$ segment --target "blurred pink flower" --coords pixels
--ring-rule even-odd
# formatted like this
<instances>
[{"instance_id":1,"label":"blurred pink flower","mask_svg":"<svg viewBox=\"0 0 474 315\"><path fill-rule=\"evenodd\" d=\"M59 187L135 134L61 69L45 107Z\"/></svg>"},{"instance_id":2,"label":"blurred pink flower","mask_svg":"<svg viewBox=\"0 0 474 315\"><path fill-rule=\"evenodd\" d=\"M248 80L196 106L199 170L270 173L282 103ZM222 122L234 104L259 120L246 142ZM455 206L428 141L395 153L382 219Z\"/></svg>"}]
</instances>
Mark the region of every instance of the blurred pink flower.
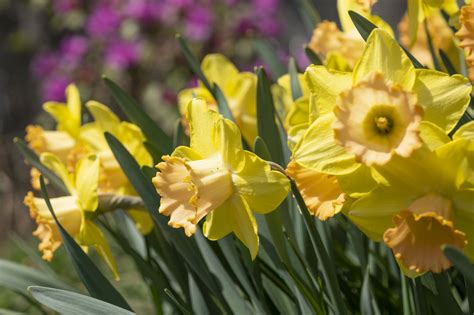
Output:
<instances>
[{"instance_id":1,"label":"blurred pink flower","mask_svg":"<svg viewBox=\"0 0 474 315\"><path fill-rule=\"evenodd\" d=\"M106 64L118 70L122 70L126 69L135 64L138 59L139 53L139 47L138 43L129 41L118 41L110 44L106 49L105 56L105 60Z\"/></svg>"}]
</instances>

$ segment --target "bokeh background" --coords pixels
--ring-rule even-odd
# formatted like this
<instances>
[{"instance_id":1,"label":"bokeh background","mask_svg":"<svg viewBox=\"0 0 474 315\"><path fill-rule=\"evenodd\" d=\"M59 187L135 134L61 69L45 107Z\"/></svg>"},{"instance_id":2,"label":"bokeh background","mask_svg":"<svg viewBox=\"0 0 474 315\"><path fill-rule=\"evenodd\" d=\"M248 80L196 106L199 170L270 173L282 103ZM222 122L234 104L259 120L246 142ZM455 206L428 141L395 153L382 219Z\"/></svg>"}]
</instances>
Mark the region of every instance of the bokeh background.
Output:
<instances>
[{"instance_id":1,"label":"bokeh background","mask_svg":"<svg viewBox=\"0 0 474 315\"><path fill-rule=\"evenodd\" d=\"M308 25L300 0L102 0L98 1L72 0L0 0L0 257L14 256L19 240L16 234L28 240L32 227L27 210L22 204L22 199L29 187L28 169L12 143L13 137L23 137L26 124L38 123L53 129L53 122L41 110L42 103L47 100L64 101L64 89L68 83L74 82L79 86L83 100L95 99L115 107L100 78L104 73L123 86L140 101L151 116L166 130L170 130L178 116L175 98L179 90L196 83L180 52L175 36L177 32L185 36L200 59L207 53L216 52L225 54L242 69L251 71L256 64L264 64L264 59L259 53L259 44L271 45L282 63L286 65L289 55L296 58L301 70L308 64L301 47L310 40L313 25ZM390 22L395 29L405 9L405 0L380 0L374 11ZM336 0L310 0L318 10L322 19L337 20Z\"/></svg>"}]
</instances>

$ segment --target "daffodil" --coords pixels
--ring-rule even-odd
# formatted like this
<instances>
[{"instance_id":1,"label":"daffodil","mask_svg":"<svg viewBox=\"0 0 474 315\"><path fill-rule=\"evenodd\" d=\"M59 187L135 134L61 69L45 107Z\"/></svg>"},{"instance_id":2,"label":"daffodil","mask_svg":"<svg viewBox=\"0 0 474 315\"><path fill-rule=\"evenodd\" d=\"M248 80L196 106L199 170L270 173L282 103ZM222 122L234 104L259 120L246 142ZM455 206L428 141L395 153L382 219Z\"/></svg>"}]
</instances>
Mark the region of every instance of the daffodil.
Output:
<instances>
[{"instance_id":1,"label":"daffodil","mask_svg":"<svg viewBox=\"0 0 474 315\"><path fill-rule=\"evenodd\" d=\"M456 0L408 0L408 8L409 30L409 45L411 46L415 43L420 25L424 22L426 18L433 14L438 14L440 9L444 10L447 14L452 15L458 12L459 8Z\"/></svg>"},{"instance_id":2,"label":"daffodil","mask_svg":"<svg viewBox=\"0 0 474 315\"><path fill-rule=\"evenodd\" d=\"M442 254L441 245L448 244L454 246L463 251L470 259L474 261L474 186L472 181L473 175L474 148L472 140L461 138L436 147L434 151L424 148L417 151L410 158L395 157L385 166L376 166L378 186L364 197L354 202L349 212L349 218L354 222L371 238L378 241L383 240L392 250L402 268L409 276L416 276L427 271L440 272L450 267L452 263Z\"/></svg>"},{"instance_id":3,"label":"daffodil","mask_svg":"<svg viewBox=\"0 0 474 315\"><path fill-rule=\"evenodd\" d=\"M96 101L90 101L85 104L94 119L94 128L90 128L89 132L83 132L82 138L89 146L89 150L98 156L100 161L99 193L109 193L120 195L137 195L121 168L105 140L104 132L108 132L115 136L125 147L136 160L140 166L153 166L153 160L144 145L145 138L140 128L133 124L128 122L122 121L106 106ZM144 234L148 234L153 229L153 223L149 214L142 211L132 209L128 209L127 212L134 220L139 231Z\"/></svg>"},{"instance_id":4,"label":"daffodil","mask_svg":"<svg viewBox=\"0 0 474 315\"><path fill-rule=\"evenodd\" d=\"M62 180L70 192L70 196L59 197L50 199L53 208L60 223L71 236L83 247L93 246L105 261L117 279L118 278L117 267L109 247L101 230L93 223L94 213L98 207L99 160L96 155L90 155L83 158L78 162L74 173L70 173L62 161L52 153L42 153L41 162L56 173ZM34 197L33 193L29 192L23 202L29 207L31 216L36 222L38 227L32 234L40 239L39 249L43 254L43 260L52 261L55 251L62 243L59 231L44 199Z\"/></svg>"},{"instance_id":5,"label":"daffodil","mask_svg":"<svg viewBox=\"0 0 474 315\"><path fill-rule=\"evenodd\" d=\"M425 126L420 122L421 118L438 126L447 134L452 130L469 104L471 88L466 79L459 75L450 76L433 70L415 69L408 58L395 40L387 32L376 28L369 37L365 51L352 73L332 71L320 66L310 66L306 72L308 84L314 98L315 111L320 115L310 126L298 145L298 149L294 153L295 160L303 166L311 168L316 171L336 175L349 174L361 166L360 162L370 165L387 163L394 155L409 157L422 143L419 134Z\"/></svg>"},{"instance_id":6,"label":"daffodil","mask_svg":"<svg viewBox=\"0 0 474 315\"><path fill-rule=\"evenodd\" d=\"M289 181L283 174L271 170L269 165L253 153L242 149L241 135L237 126L229 120L225 119L216 112L208 108L203 99L193 99L187 107L186 115L190 128L190 147L181 146L175 149L171 156L163 156L163 161L156 166L159 170L152 181L161 197L159 212L170 217L169 226L176 228L183 228L187 236L195 234L198 222L204 218L203 233L209 240L217 240L231 233L235 234L249 250L252 258L256 257L259 245L256 220L253 212L263 214L273 211L285 198L289 190Z\"/></svg>"},{"instance_id":7,"label":"daffodil","mask_svg":"<svg viewBox=\"0 0 474 315\"><path fill-rule=\"evenodd\" d=\"M469 76L472 82L474 79L474 23L474 2L471 2L471 4L468 4L462 7L460 15L460 19L461 27L456 34L460 41L460 45L466 52L467 57L466 60L469 66Z\"/></svg>"},{"instance_id":8,"label":"daffodil","mask_svg":"<svg viewBox=\"0 0 474 315\"><path fill-rule=\"evenodd\" d=\"M385 28L388 32L392 32L390 26L377 16L371 15L371 7L377 1L367 0L338 0L337 4L339 16L342 26L342 30L340 30L335 22L328 21L324 21L317 25L313 32L312 37L308 45L308 47L325 59L325 63L328 68L344 71L353 69L353 68L364 50L364 41L358 32L348 14L349 9L362 15L380 27Z\"/></svg>"},{"instance_id":9,"label":"daffodil","mask_svg":"<svg viewBox=\"0 0 474 315\"><path fill-rule=\"evenodd\" d=\"M201 68L205 76L211 84L217 84L226 98L229 107L237 124L241 130L244 138L248 143L253 143L256 136L256 89L257 79L255 74L248 72L239 72L237 68L225 57L219 54L209 54L202 61ZM211 108L217 109L217 103L209 91L200 82L198 87L194 88L186 89L180 92L178 96L179 105L181 113L185 113L187 104L191 101L193 97L199 97L205 99Z\"/></svg>"}]
</instances>

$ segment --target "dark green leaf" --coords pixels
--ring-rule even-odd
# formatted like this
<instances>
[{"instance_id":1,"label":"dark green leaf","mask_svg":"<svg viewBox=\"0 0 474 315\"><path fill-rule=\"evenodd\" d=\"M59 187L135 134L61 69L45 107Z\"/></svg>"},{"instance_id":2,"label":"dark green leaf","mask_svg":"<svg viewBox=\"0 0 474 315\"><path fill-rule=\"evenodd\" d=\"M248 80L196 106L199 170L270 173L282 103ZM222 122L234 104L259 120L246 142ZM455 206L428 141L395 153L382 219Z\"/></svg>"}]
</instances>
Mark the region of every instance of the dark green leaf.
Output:
<instances>
[{"instance_id":1,"label":"dark green leaf","mask_svg":"<svg viewBox=\"0 0 474 315\"><path fill-rule=\"evenodd\" d=\"M446 314L458 315L462 315L463 313L460 307L454 297L452 293L451 288L448 277L446 273L433 273L434 281L435 281L438 294L432 297L431 294L428 294L429 301L431 302L432 306L436 313L441 315Z\"/></svg>"},{"instance_id":2,"label":"dark green leaf","mask_svg":"<svg viewBox=\"0 0 474 315\"><path fill-rule=\"evenodd\" d=\"M308 58L312 64L317 65L323 65L323 63L320 57L310 48L306 45L304 48L305 53Z\"/></svg>"},{"instance_id":3,"label":"dark green leaf","mask_svg":"<svg viewBox=\"0 0 474 315\"><path fill-rule=\"evenodd\" d=\"M57 218L50 202L43 177L40 177L41 191L49 210L51 213L61 235L65 249L68 253L79 276L82 282L92 296L98 299L126 309L131 310L130 306L122 296L112 285L96 266L83 250L67 232L60 223Z\"/></svg>"},{"instance_id":4,"label":"dark green leaf","mask_svg":"<svg viewBox=\"0 0 474 315\"><path fill-rule=\"evenodd\" d=\"M361 293L360 302L360 306L361 314L374 315L381 314L379 308L372 292L370 281L370 269L368 266L365 271L363 283Z\"/></svg>"},{"instance_id":5,"label":"dark green leaf","mask_svg":"<svg viewBox=\"0 0 474 315\"><path fill-rule=\"evenodd\" d=\"M187 315L191 315L191 313L182 303L173 292L169 289L165 289L164 291L166 295L170 298L170 300L182 313Z\"/></svg>"},{"instance_id":6,"label":"dark green leaf","mask_svg":"<svg viewBox=\"0 0 474 315\"><path fill-rule=\"evenodd\" d=\"M319 23L321 22L321 17L319 13L311 2L310 0L298 0L298 5L301 10L299 11L306 13L306 14L309 18L311 23L311 27L313 27Z\"/></svg>"},{"instance_id":7,"label":"dark green leaf","mask_svg":"<svg viewBox=\"0 0 474 315\"><path fill-rule=\"evenodd\" d=\"M185 39L179 34L177 34L176 37L180 46L181 50L184 55L185 58L188 63L194 74L198 76L199 79L204 85L212 94L213 90L211 85L205 76L196 57L192 52L189 47Z\"/></svg>"},{"instance_id":8,"label":"dark green leaf","mask_svg":"<svg viewBox=\"0 0 474 315\"><path fill-rule=\"evenodd\" d=\"M175 148L182 145L187 145L189 144L189 140L186 135L183 126L181 117L176 121L175 125L173 137L173 147Z\"/></svg>"},{"instance_id":9,"label":"dark green leaf","mask_svg":"<svg viewBox=\"0 0 474 315\"><path fill-rule=\"evenodd\" d=\"M255 48L257 52L264 61L268 66L270 70L273 77L277 78L285 74L287 70L285 65L281 61L277 53L277 51L270 42L262 38L258 38L254 40L255 44Z\"/></svg>"},{"instance_id":10,"label":"dark green leaf","mask_svg":"<svg viewBox=\"0 0 474 315\"><path fill-rule=\"evenodd\" d=\"M257 122L258 134L266 144L269 152L273 161L284 165L284 156L281 144L280 132L276 123L276 118L274 104L269 80L265 71L261 66L257 70L258 81L257 86Z\"/></svg>"},{"instance_id":11,"label":"dark green leaf","mask_svg":"<svg viewBox=\"0 0 474 315\"><path fill-rule=\"evenodd\" d=\"M69 193L66 187L60 178L53 172L41 163L39 158L34 151L32 151L24 141L18 138L14 138L14 142L17 147L24 157L31 165L39 170L43 176L45 176L54 186L60 190L65 193Z\"/></svg>"},{"instance_id":12,"label":"dark green leaf","mask_svg":"<svg viewBox=\"0 0 474 315\"><path fill-rule=\"evenodd\" d=\"M76 293L47 287L37 286L31 286L27 289L37 301L61 314L79 315L88 314L107 315L111 314L118 315L131 315L136 314L130 311L94 298Z\"/></svg>"},{"instance_id":13,"label":"dark green leaf","mask_svg":"<svg viewBox=\"0 0 474 315\"><path fill-rule=\"evenodd\" d=\"M0 259L0 286L4 287L19 293L28 294L27 288L32 285L46 286L70 290L74 290L71 287L55 277L35 269L12 262L6 260Z\"/></svg>"},{"instance_id":14,"label":"dark green leaf","mask_svg":"<svg viewBox=\"0 0 474 315\"><path fill-rule=\"evenodd\" d=\"M461 251L454 247L446 244L443 248L443 251L446 256L463 275L468 282L474 287L474 267L469 260Z\"/></svg>"},{"instance_id":15,"label":"dark green leaf","mask_svg":"<svg viewBox=\"0 0 474 315\"><path fill-rule=\"evenodd\" d=\"M445 67L448 72L448 74L452 75L457 74L457 72L454 66L447 55L446 54L442 49L439 49L439 54L442 61Z\"/></svg>"},{"instance_id":16,"label":"dark green leaf","mask_svg":"<svg viewBox=\"0 0 474 315\"><path fill-rule=\"evenodd\" d=\"M157 146L152 143L148 141L145 141L144 144L145 147L151 156L155 164L160 162L161 160L161 158L164 154Z\"/></svg>"},{"instance_id":17,"label":"dark green leaf","mask_svg":"<svg viewBox=\"0 0 474 315\"><path fill-rule=\"evenodd\" d=\"M218 107L219 112L223 117L235 122L235 120L231 111L229 107L226 99L222 91L218 85L214 83L213 86L214 96L215 96Z\"/></svg>"},{"instance_id":18,"label":"dark green leaf","mask_svg":"<svg viewBox=\"0 0 474 315\"><path fill-rule=\"evenodd\" d=\"M170 153L172 149L172 143L170 138L148 115L141 107L138 102L114 82L106 77L103 77L104 82L111 92L117 103L130 120L141 128L147 140L159 148L162 153Z\"/></svg>"},{"instance_id":19,"label":"dark green leaf","mask_svg":"<svg viewBox=\"0 0 474 315\"><path fill-rule=\"evenodd\" d=\"M428 46L433 62L434 66L437 71L442 71L441 67L438 60L438 56L436 54L433 44L431 35L429 32L427 24L427 20L424 21L424 25L425 33L427 38Z\"/></svg>"},{"instance_id":20,"label":"dark green leaf","mask_svg":"<svg viewBox=\"0 0 474 315\"><path fill-rule=\"evenodd\" d=\"M368 38L373 29L378 28L377 26L368 20L366 18L355 12L350 10L349 15L360 34L366 42ZM401 46L404 51L413 64L415 68L425 68L416 58L403 47Z\"/></svg>"},{"instance_id":21,"label":"dark green leaf","mask_svg":"<svg viewBox=\"0 0 474 315\"><path fill-rule=\"evenodd\" d=\"M294 58L290 57L289 59L288 70L290 77L290 81L292 96L293 100L295 101L302 96L303 96L298 77L298 71L296 63Z\"/></svg>"}]
</instances>

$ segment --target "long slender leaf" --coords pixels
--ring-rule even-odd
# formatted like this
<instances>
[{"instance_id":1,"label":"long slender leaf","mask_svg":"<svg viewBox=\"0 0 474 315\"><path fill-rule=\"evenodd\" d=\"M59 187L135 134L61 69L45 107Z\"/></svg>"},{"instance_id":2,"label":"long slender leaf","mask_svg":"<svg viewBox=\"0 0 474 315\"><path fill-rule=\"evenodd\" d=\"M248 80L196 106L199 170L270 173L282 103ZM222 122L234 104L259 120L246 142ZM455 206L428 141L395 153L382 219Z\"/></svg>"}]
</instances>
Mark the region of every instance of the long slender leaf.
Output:
<instances>
[{"instance_id":1,"label":"long slender leaf","mask_svg":"<svg viewBox=\"0 0 474 315\"><path fill-rule=\"evenodd\" d=\"M112 285L96 266L93 262L63 227L57 218L49 199L43 177L40 177L41 191L49 210L51 213L61 235L65 249L68 253L77 272L82 282L92 296L98 299L126 309L132 311L126 300L122 296Z\"/></svg>"},{"instance_id":2,"label":"long slender leaf","mask_svg":"<svg viewBox=\"0 0 474 315\"><path fill-rule=\"evenodd\" d=\"M19 293L28 294L27 288L32 285L45 286L53 287L62 289L73 290L73 288L55 277L48 274L45 274L38 270L12 262L6 260L0 259L0 286L4 287Z\"/></svg>"},{"instance_id":3,"label":"long slender leaf","mask_svg":"<svg viewBox=\"0 0 474 315\"><path fill-rule=\"evenodd\" d=\"M295 59L292 57L289 58L288 70L290 77L290 83L291 87L292 97L294 101L301 97L303 95L302 92L299 82L298 75L298 71Z\"/></svg>"},{"instance_id":4,"label":"long slender leaf","mask_svg":"<svg viewBox=\"0 0 474 315\"><path fill-rule=\"evenodd\" d=\"M39 158L34 151L32 151L24 141L18 138L14 138L14 143L27 161L34 167L38 169L41 173L44 176L57 188L61 190L61 191L65 193L69 193L68 190L60 178L53 172L41 163Z\"/></svg>"},{"instance_id":5,"label":"long slender leaf","mask_svg":"<svg viewBox=\"0 0 474 315\"><path fill-rule=\"evenodd\" d=\"M456 301L451 291L451 288L448 277L446 273L441 273L439 274L433 273L434 280L437 288L438 294L432 297L428 294L431 303L436 313L441 315L443 314L462 315L463 313L460 307Z\"/></svg>"},{"instance_id":6,"label":"long slender leaf","mask_svg":"<svg viewBox=\"0 0 474 315\"><path fill-rule=\"evenodd\" d=\"M442 71L438 58L438 57L436 54L431 35L428 28L427 21L427 20L424 21L424 25L425 33L427 38L428 46L433 62L434 66L437 71Z\"/></svg>"},{"instance_id":7,"label":"long slender leaf","mask_svg":"<svg viewBox=\"0 0 474 315\"><path fill-rule=\"evenodd\" d=\"M355 12L350 10L349 13L350 17L363 39L367 41L368 38L373 29L378 28L376 25L371 22L361 15ZM414 56L403 47L401 46L404 51L413 64L415 68L425 68Z\"/></svg>"},{"instance_id":8,"label":"long slender leaf","mask_svg":"<svg viewBox=\"0 0 474 315\"><path fill-rule=\"evenodd\" d=\"M172 149L172 143L170 138L150 117L141 107L136 100L115 83L107 77L103 77L104 82L111 92L117 103L130 120L141 128L148 141L159 148L162 153L170 153Z\"/></svg>"},{"instance_id":9,"label":"long slender leaf","mask_svg":"<svg viewBox=\"0 0 474 315\"><path fill-rule=\"evenodd\" d=\"M27 289L35 299L44 305L62 314L75 315L91 314L102 315L107 315L111 314L118 315L133 315L134 313L130 311L94 298L76 293L47 287L37 286L31 286Z\"/></svg>"},{"instance_id":10,"label":"long slender leaf","mask_svg":"<svg viewBox=\"0 0 474 315\"><path fill-rule=\"evenodd\" d=\"M370 281L370 269L368 265L365 271L364 277L361 294L361 299L360 303L361 313L362 314L372 315L381 314L380 310L374 297L371 286Z\"/></svg>"},{"instance_id":11,"label":"long slender leaf","mask_svg":"<svg viewBox=\"0 0 474 315\"><path fill-rule=\"evenodd\" d=\"M457 72L454 66L445 52L441 49L438 50L441 59L445 67L448 72L448 74L453 75L457 73Z\"/></svg>"},{"instance_id":12,"label":"long slender leaf","mask_svg":"<svg viewBox=\"0 0 474 315\"><path fill-rule=\"evenodd\" d=\"M310 48L306 45L304 48L305 53L308 58L312 64L317 65L323 65L323 62L319 56Z\"/></svg>"},{"instance_id":13,"label":"long slender leaf","mask_svg":"<svg viewBox=\"0 0 474 315\"><path fill-rule=\"evenodd\" d=\"M262 38L257 38L254 42L255 48L257 52L260 56L265 62L268 66L271 71L273 77L276 78L281 76L286 73L286 68L284 64L280 60L276 50L269 41Z\"/></svg>"},{"instance_id":14,"label":"long slender leaf","mask_svg":"<svg viewBox=\"0 0 474 315\"><path fill-rule=\"evenodd\" d=\"M230 120L235 122L235 120L227 102L227 101L222 91L218 85L214 83L213 86L214 96L215 96L218 107L219 113L224 117Z\"/></svg>"}]
</instances>

